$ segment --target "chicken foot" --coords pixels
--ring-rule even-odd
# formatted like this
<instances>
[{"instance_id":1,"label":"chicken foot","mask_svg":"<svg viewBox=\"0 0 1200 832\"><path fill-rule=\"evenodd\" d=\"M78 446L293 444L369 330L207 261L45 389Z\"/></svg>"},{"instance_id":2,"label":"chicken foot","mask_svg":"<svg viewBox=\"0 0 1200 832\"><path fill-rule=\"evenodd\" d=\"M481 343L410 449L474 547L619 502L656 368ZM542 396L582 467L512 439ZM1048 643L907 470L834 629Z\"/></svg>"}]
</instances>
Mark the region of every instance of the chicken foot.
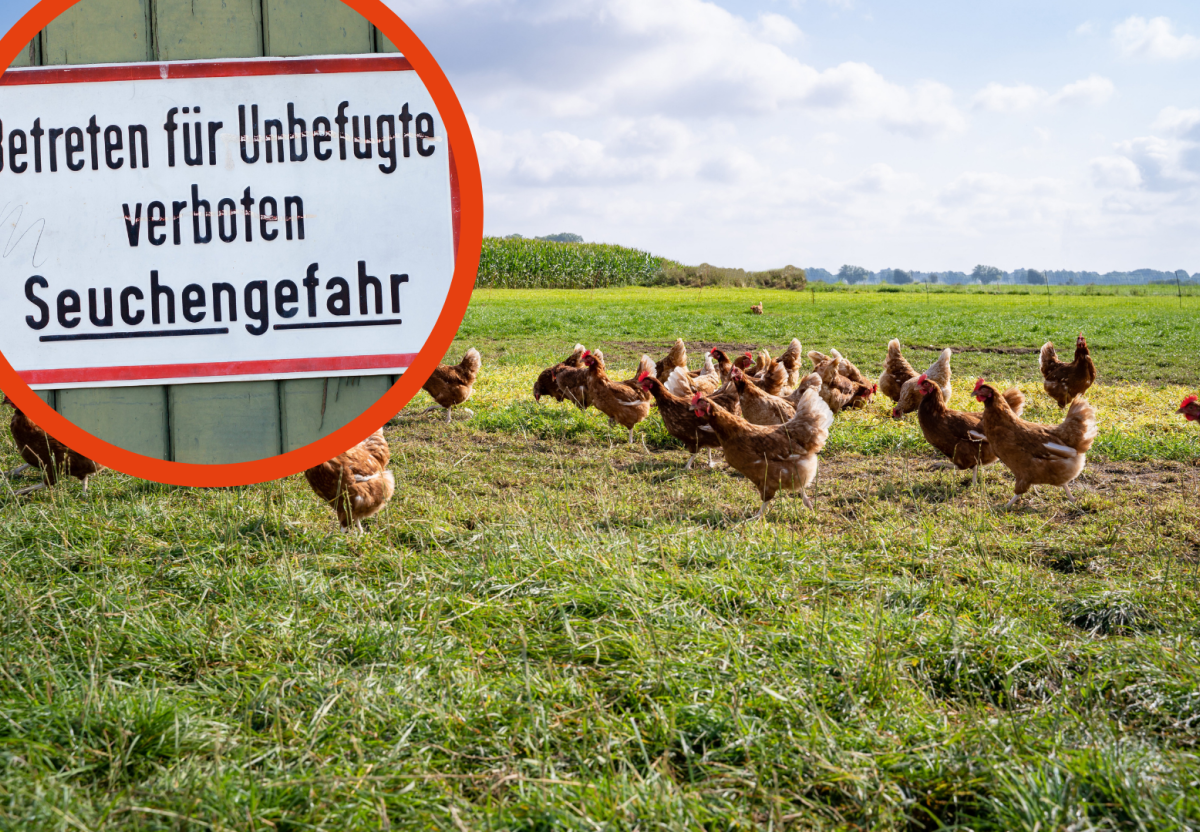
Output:
<instances>
[{"instance_id":1,"label":"chicken foot","mask_svg":"<svg viewBox=\"0 0 1200 832\"><path fill-rule=\"evenodd\" d=\"M16 468L5 473L5 477L10 479L20 475L33 467L29 464L22 464Z\"/></svg>"},{"instance_id":2,"label":"chicken foot","mask_svg":"<svg viewBox=\"0 0 1200 832\"><path fill-rule=\"evenodd\" d=\"M44 481L33 486L21 489L15 492L15 496L26 496L35 492L39 491L48 487Z\"/></svg>"}]
</instances>

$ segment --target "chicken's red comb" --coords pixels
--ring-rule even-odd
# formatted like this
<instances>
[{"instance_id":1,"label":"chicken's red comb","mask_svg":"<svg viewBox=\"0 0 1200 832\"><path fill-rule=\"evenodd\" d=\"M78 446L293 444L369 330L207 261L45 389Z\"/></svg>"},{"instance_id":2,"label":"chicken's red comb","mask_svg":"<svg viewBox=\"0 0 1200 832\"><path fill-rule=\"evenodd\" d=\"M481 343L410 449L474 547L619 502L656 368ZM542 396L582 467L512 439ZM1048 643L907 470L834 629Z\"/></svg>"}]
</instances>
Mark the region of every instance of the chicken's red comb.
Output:
<instances>
[{"instance_id":1,"label":"chicken's red comb","mask_svg":"<svg viewBox=\"0 0 1200 832\"><path fill-rule=\"evenodd\" d=\"M985 382L983 378L978 378L973 391L978 391L981 386L983 386Z\"/></svg>"},{"instance_id":2,"label":"chicken's red comb","mask_svg":"<svg viewBox=\"0 0 1200 832\"><path fill-rule=\"evenodd\" d=\"M919 384L923 383L928 380L928 378L927 373L922 373L918 379Z\"/></svg>"},{"instance_id":3,"label":"chicken's red comb","mask_svg":"<svg viewBox=\"0 0 1200 832\"><path fill-rule=\"evenodd\" d=\"M1196 403L1200 397L1196 395L1191 395L1186 398L1181 402L1180 409L1186 408L1188 406Z\"/></svg>"},{"instance_id":4,"label":"chicken's red comb","mask_svg":"<svg viewBox=\"0 0 1200 832\"><path fill-rule=\"evenodd\" d=\"M744 356L749 359L753 360L754 357L750 351L744 351Z\"/></svg>"},{"instance_id":5,"label":"chicken's red comb","mask_svg":"<svg viewBox=\"0 0 1200 832\"><path fill-rule=\"evenodd\" d=\"M649 375L649 370L643 370L638 376L636 380L638 382L645 380Z\"/></svg>"},{"instance_id":6,"label":"chicken's red comb","mask_svg":"<svg viewBox=\"0 0 1200 832\"><path fill-rule=\"evenodd\" d=\"M586 350L582 353L581 358L586 358L592 355L590 351L591 350Z\"/></svg>"},{"instance_id":7,"label":"chicken's red comb","mask_svg":"<svg viewBox=\"0 0 1200 832\"><path fill-rule=\"evenodd\" d=\"M710 349L709 354L711 355L716 353L719 349L719 348L715 346Z\"/></svg>"},{"instance_id":8,"label":"chicken's red comb","mask_svg":"<svg viewBox=\"0 0 1200 832\"><path fill-rule=\"evenodd\" d=\"M696 392L693 397L690 404L694 407L696 405L704 398L704 394L701 392Z\"/></svg>"}]
</instances>

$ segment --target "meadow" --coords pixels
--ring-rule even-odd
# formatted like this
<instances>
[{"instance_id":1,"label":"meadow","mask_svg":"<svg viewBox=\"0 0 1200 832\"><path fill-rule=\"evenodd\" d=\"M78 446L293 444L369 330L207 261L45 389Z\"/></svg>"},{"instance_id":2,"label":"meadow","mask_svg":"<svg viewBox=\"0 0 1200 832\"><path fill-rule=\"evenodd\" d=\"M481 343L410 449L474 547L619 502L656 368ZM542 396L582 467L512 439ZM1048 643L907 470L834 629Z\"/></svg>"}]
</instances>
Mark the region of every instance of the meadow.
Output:
<instances>
[{"instance_id":1,"label":"meadow","mask_svg":"<svg viewBox=\"0 0 1200 832\"><path fill-rule=\"evenodd\" d=\"M24 500L0 495L0 828L58 830L725 829L1200 830L1200 622L1200 427L1173 415L1181 397L1200 388L1198 301L1173 295L935 291L789 291L737 289L478 290L448 361L475 345L485 360L468 419L402 418L388 426L397 495L362 536L343 536L301 477L249 488L193 490L140 482L108 471L84 501L76 482ZM686 338L695 367L705 346L838 348L870 375L880 372L886 342L956 348L953 406L978 409L968 394L976 376L1019 385L1030 398L1029 419L1055 421L1060 412L1040 389L1036 350L1048 337L1067 348L1080 330L1087 335L1101 376L1091 395L1101 427L1076 504L1048 488L1006 513L1012 477L997 464L972 488L969 474L941 469L912 418L894 423L880 403L838 418L821 461L812 512L794 498L776 498L764 522L744 523L759 507L751 485L723 468L682 471L686 453L651 414L633 447L599 413L530 398L534 377L580 342L604 351L614 377L626 377L643 351L658 359L677 336ZM0 466L19 462L7 431L0 439ZM937 353L906 349L915 366Z\"/></svg>"}]
</instances>

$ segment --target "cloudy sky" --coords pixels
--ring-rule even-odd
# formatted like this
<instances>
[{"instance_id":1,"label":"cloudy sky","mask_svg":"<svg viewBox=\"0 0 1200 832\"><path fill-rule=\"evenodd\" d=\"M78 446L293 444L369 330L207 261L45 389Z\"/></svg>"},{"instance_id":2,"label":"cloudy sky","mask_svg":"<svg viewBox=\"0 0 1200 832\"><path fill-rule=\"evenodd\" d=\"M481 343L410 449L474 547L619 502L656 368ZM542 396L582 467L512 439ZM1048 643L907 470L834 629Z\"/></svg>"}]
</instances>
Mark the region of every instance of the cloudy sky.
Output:
<instances>
[{"instance_id":1,"label":"cloudy sky","mask_svg":"<svg viewBox=\"0 0 1200 832\"><path fill-rule=\"evenodd\" d=\"M482 159L488 234L576 232L591 240L634 245L687 262L758 268L782 265L965 270L980 262L1007 268L1129 269L1143 267L1200 271L1200 66L1200 3L1015 0L983 3L932 0L388 0L438 57L468 112ZM28 3L3 0L14 12Z\"/></svg>"}]
</instances>

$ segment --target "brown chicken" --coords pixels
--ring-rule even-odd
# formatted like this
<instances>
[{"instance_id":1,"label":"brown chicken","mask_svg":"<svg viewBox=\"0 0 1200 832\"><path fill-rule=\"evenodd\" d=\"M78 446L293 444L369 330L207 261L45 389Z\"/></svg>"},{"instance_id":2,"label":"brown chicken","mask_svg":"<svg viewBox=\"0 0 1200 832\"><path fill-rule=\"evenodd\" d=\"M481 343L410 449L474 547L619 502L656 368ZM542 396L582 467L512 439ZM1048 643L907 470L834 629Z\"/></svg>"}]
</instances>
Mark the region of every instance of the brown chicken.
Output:
<instances>
[{"instance_id":1,"label":"brown chicken","mask_svg":"<svg viewBox=\"0 0 1200 832\"><path fill-rule=\"evenodd\" d=\"M799 382L789 394L783 396L794 408L798 403L800 398L803 394L805 390L812 389L820 393L822 386L822 382L820 376L814 372L802 377Z\"/></svg>"},{"instance_id":2,"label":"brown chicken","mask_svg":"<svg viewBox=\"0 0 1200 832\"><path fill-rule=\"evenodd\" d=\"M728 382L734 365L732 361L724 351L717 347L712 347L709 354L715 361L722 384Z\"/></svg>"},{"instance_id":3,"label":"brown chicken","mask_svg":"<svg viewBox=\"0 0 1200 832\"><path fill-rule=\"evenodd\" d=\"M582 355L587 349L581 344L576 344L571 355L563 361L552 367L543 370L536 381L533 390L533 395L535 402L540 401L541 395L550 395L557 401L561 402L565 397L565 393L558 385L555 377L558 372L565 369L582 368Z\"/></svg>"},{"instance_id":4,"label":"brown chicken","mask_svg":"<svg viewBox=\"0 0 1200 832\"><path fill-rule=\"evenodd\" d=\"M820 377L822 384L819 395L835 415L848 407L856 407L863 403L869 402L875 392L873 387L852 381L838 372L839 361L831 357L819 367L816 374Z\"/></svg>"},{"instance_id":5,"label":"brown chicken","mask_svg":"<svg viewBox=\"0 0 1200 832\"><path fill-rule=\"evenodd\" d=\"M977 482L980 467L994 463L997 459L982 431L982 414L953 410L947 407L940 387L923 374L918 379L918 390L922 398L917 413L922 432L928 443L944 454L960 470L973 468L972 486ZM1014 415L1019 416L1022 412L1025 399L1024 395L1014 387L1002 394Z\"/></svg>"},{"instance_id":6,"label":"brown chicken","mask_svg":"<svg viewBox=\"0 0 1200 832\"><path fill-rule=\"evenodd\" d=\"M761 301L760 303L756 305L751 307L750 309L753 314L759 315L763 314L763 305Z\"/></svg>"},{"instance_id":7,"label":"brown chicken","mask_svg":"<svg viewBox=\"0 0 1200 832\"><path fill-rule=\"evenodd\" d=\"M1058 359L1053 344L1049 341L1041 348L1040 359L1040 367L1044 380L1044 389L1048 395L1056 401L1060 408L1064 407L1076 397L1087 391L1095 381L1097 373L1084 336L1080 334L1077 339L1074 360L1070 363L1064 363Z\"/></svg>"},{"instance_id":8,"label":"brown chicken","mask_svg":"<svg viewBox=\"0 0 1200 832\"><path fill-rule=\"evenodd\" d=\"M434 400L437 404L426 409L422 414L444 409L446 422L451 422L451 412L454 407L463 404L471 397L475 381L481 365L480 353L474 348L470 348L460 363L452 366L444 365L439 366L422 387ZM462 410L469 416L474 416L473 412L466 408Z\"/></svg>"},{"instance_id":9,"label":"brown chicken","mask_svg":"<svg viewBox=\"0 0 1200 832\"><path fill-rule=\"evenodd\" d=\"M825 444L834 415L814 390L809 390L801 397L794 417L785 424L774 426L757 426L729 412L698 393L691 406L700 419L709 423L716 433L728 464L753 482L763 502L755 518L762 518L768 503L780 489L799 491L807 507L812 508L813 502L805 490L815 477L818 466L817 455Z\"/></svg>"},{"instance_id":10,"label":"brown chicken","mask_svg":"<svg viewBox=\"0 0 1200 832\"><path fill-rule=\"evenodd\" d=\"M877 384L879 392L894 401L899 401L903 385L907 382L918 377L917 373L901 353L901 345L899 339L892 339L889 343L885 369Z\"/></svg>"},{"instance_id":11,"label":"brown chicken","mask_svg":"<svg viewBox=\"0 0 1200 832\"><path fill-rule=\"evenodd\" d=\"M788 374L786 368L780 363L772 358L767 350L763 349L759 351L754 364L750 369L742 368L748 381L752 383L770 395L777 396L781 394L786 384ZM747 352L743 358L748 361L751 353Z\"/></svg>"},{"instance_id":12,"label":"brown chicken","mask_svg":"<svg viewBox=\"0 0 1200 832\"><path fill-rule=\"evenodd\" d=\"M592 353L584 352L583 361L588 370L588 402L609 417L610 421L629 429L629 443L633 444L634 426L647 417L650 411L651 395L632 380L621 382L611 382L601 361ZM653 373L654 365L648 356L643 356L639 366L639 377L643 372Z\"/></svg>"},{"instance_id":13,"label":"brown chicken","mask_svg":"<svg viewBox=\"0 0 1200 832\"><path fill-rule=\"evenodd\" d=\"M672 394L689 400L696 392L713 393L722 385L721 376L714 366L711 355L706 355L704 369L696 374L689 373L685 367L677 367L666 382L666 387Z\"/></svg>"},{"instance_id":14,"label":"brown chicken","mask_svg":"<svg viewBox=\"0 0 1200 832\"><path fill-rule=\"evenodd\" d=\"M677 367L687 368L687 353L685 343L681 337L675 343L667 355L661 360L655 363L655 377L664 384L670 376L672 371Z\"/></svg>"},{"instance_id":15,"label":"brown chicken","mask_svg":"<svg viewBox=\"0 0 1200 832\"><path fill-rule=\"evenodd\" d=\"M349 532L355 523L362 533L362 520L378 513L393 496L395 486L394 475L386 469L390 459L390 450L381 428L361 443L332 459L305 471L305 477L316 494L333 508L343 531Z\"/></svg>"},{"instance_id":16,"label":"brown chicken","mask_svg":"<svg viewBox=\"0 0 1200 832\"><path fill-rule=\"evenodd\" d=\"M1187 421L1200 421L1200 402L1196 395L1191 395L1183 400L1176 414L1184 415Z\"/></svg>"},{"instance_id":17,"label":"brown chicken","mask_svg":"<svg viewBox=\"0 0 1200 832\"><path fill-rule=\"evenodd\" d=\"M802 357L802 346L799 339L794 338L778 360L784 367L787 372L785 386L790 389L794 389L798 386L801 376L801 370L800 361Z\"/></svg>"},{"instance_id":18,"label":"brown chicken","mask_svg":"<svg viewBox=\"0 0 1200 832\"><path fill-rule=\"evenodd\" d=\"M942 391L944 400L949 401L952 396L952 388L950 383L952 375L950 362L953 350L946 348L924 374L928 380L938 384ZM917 378L913 378L904 383L901 387L901 392L891 416L895 419L901 419L903 415L914 411L919 407L922 398L917 388Z\"/></svg>"},{"instance_id":19,"label":"brown chicken","mask_svg":"<svg viewBox=\"0 0 1200 832\"><path fill-rule=\"evenodd\" d=\"M701 448L709 448L709 467L713 466L711 448L721 446L712 427L698 419L690 406L691 399L675 395L653 376L646 374L638 379L638 385L652 396L661 415L668 433L683 443L691 455L684 466L689 471ZM736 392L731 386L718 395L714 395L712 399L734 413L739 412L739 404Z\"/></svg>"},{"instance_id":20,"label":"brown chicken","mask_svg":"<svg viewBox=\"0 0 1200 832\"><path fill-rule=\"evenodd\" d=\"M103 470L103 466L71 449L47 433L22 412L6 394L0 405L9 404L15 409L10 425L10 430L24 464L5 474L9 478L17 476L32 468L40 469L43 474L43 482L16 491L15 496L23 496L55 485L63 473L83 481L83 495L87 495L89 478Z\"/></svg>"},{"instance_id":21,"label":"brown chicken","mask_svg":"<svg viewBox=\"0 0 1200 832\"><path fill-rule=\"evenodd\" d=\"M742 371L736 368L732 371L730 385L737 393L743 417L753 425L779 425L788 421L795 415L795 407L786 399L770 394L750 381Z\"/></svg>"},{"instance_id":22,"label":"brown chicken","mask_svg":"<svg viewBox=\"0 0 1200 832\"><path fill-rule=\"evenodd\" d=\"M831 348L830 357L838 360L838 370L839 374L849 379L857 384L868 387L872 387L872 382L867 379L855 365L843 357L838 350Z\"/></svg>"},{"instance_id":23,"label":"brown chicken","mask_svg":"<svg viewBox=\"0 0 1200 832\"><path fill-rule=\"evenodd\" d=\"M982 379L977 380L973 395L984 404L982 432L997 457L1016 476L1014 495L1005 508L1009 508L1034 485L1043 484L1062 487L1074 501L1069 485L1082 471L1086 462L1086 453L1090 448L1098 431L1093 407L1080 395L1073 400L1062 423L1056 426L1048 426L1024 421L1014 413L1008 401Z\"/></svg>"}]
</instances>

